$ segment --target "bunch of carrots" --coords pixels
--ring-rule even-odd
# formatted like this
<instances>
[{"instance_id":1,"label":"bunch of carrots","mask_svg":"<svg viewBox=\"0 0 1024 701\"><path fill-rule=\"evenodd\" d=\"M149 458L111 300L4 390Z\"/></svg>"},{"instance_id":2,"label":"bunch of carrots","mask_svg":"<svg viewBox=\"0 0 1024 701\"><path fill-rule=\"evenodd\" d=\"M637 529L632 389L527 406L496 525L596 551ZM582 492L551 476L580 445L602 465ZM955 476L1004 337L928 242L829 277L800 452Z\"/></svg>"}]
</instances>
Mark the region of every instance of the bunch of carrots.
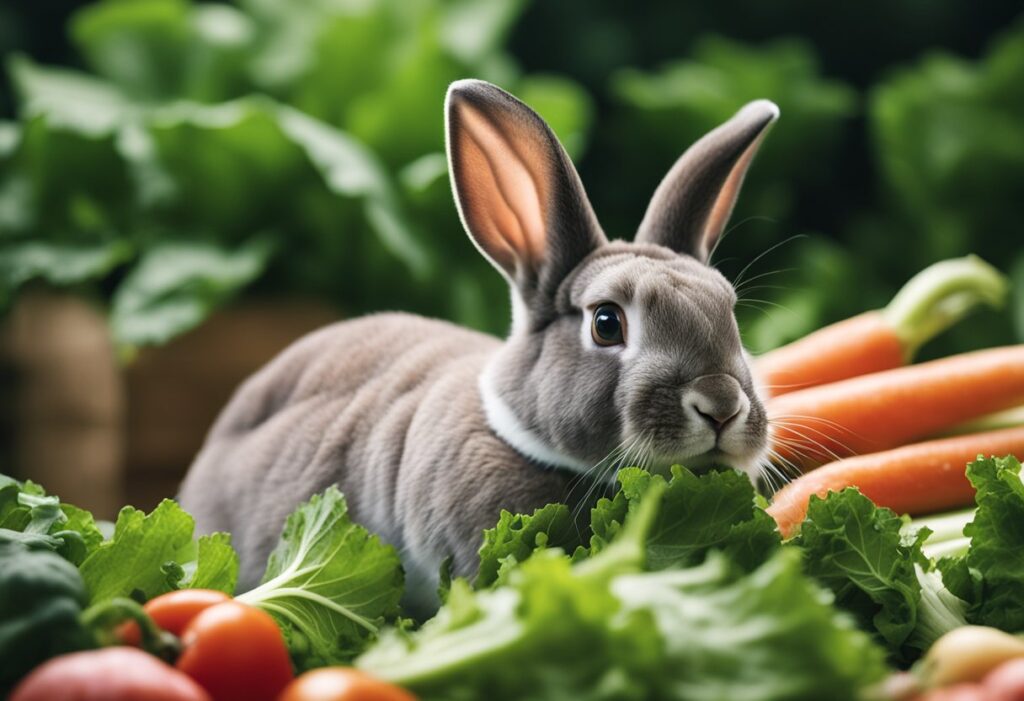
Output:
<instances>
[{"instance_id":1,"label":"bunch of carrots","mask_svg":"<svg viewBox=\"0 0 1024 701\"><path fill-rule=\"evenodd\" d=\"M767 393L773 460L787 471L802 474L775 494L769 509L785 537L793 534L803 520L810 497L854 486L877 504L913 516L974 504L974 492L965 475L965 465L981 454L1024 458L1024 344L981 350L917 364L909 364L921 345L980 305L1001 306L1007 294L1007 282L999 272L975 256L938 262L913 278L885 309L868 312L821 329L798 341L758 357L754 364Z\"/></svg>"}]
</instances>

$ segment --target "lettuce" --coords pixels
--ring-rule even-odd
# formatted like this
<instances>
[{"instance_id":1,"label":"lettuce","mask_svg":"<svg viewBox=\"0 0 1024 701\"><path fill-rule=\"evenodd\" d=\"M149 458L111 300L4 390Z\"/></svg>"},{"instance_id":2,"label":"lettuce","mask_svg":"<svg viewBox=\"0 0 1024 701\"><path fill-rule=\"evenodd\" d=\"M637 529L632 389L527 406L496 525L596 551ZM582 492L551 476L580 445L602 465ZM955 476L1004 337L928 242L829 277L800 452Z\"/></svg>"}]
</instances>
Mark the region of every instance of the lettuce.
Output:
<instances>
[{"instance_id":1,"label":"lettuce","mask_svg":"<svg viewBox=\"0 0 1024 701\"><path fill-rule=\"evenodd\" d=\"M779 545L780 539L774 520L756 504L754 487L747 476L732 470L714 471L698 475L680 466L673 466L670 481L636 468L623 469L619 475L621 488L614 498L601 500L593 511L591 550L599 553L619 532L628 514L635 511L653 485L659 485L662 503L646 543L646 559L651 570L699 564L711 549L724 551L731 560L747 569L753 569L765 561Z\"/></svg>"},{"instance_id":2,"label":"lettuce","mask_svg":"<svg viewBox=\"0 0 1024 701\"><path fill-rule=\"evenodd\" d=\"M62 504L56 496L46 494L40 486L30 481L20 482L0 473L0 542L18 541L31 548L55 550L74 565L78 565L99 545L103 538L90 513L69 504Z\"/></svg>"},{"instance_id":3,"label":"lettuce","mask_svg":"<svg viewBox=\"0 0 1024 701\"><path fill-rule=\"evenodd\" d=\"M699 566L645 571L644 564L664 516L666 484L656 482L625 518L616 537L591 557L578 562L554 547L540 550L507 574L507 582L491 590L473 591L463 580L454 582L447 604L416 633L392 630L356 661L356 665L378 676L409 688L424 699L589 699L852 698L884 675L883 652L843 614L832 609L830 596L801 573L799 557L792 551L775 553L750 573L721 553L708 553Z\"/></svg>"},{"instance_id":4,"label":"lettuce","mask_svg":"<svg viewBox=\"0 0 1024 701\"><path fill-rule=\"evenodd\" d=\"M941 559L939 566L947 586L951 592L967 602L967 618L971 623L996 627L1014 633L1024 630L1024 484L1021 480L1021 464L1013 455L1000 458L980 458L967 466L967 475L976 490L977 510L973 521L964 527L964 534L970 538L970 546L964 555Z\"/></svg>"},{"instance_id":5,"label":"lettuce","mask_svg":"<svg viewBox=\"0 0 1024 701\"><path fill-rule=\"evenodd\" d=\"M200 537L197 542L193 541L194 519L172 500L164 500L148 515L132 507L124 507L118 515L113 537L103 542L82 562L80 570L93 604L117 597L130 597L146 600L178 588L204 587L232 594L237 581L238 561L227 534L217 533Z\"/></svg>"},{"instance_id":6,"label":"lettuce","mask_svg":"<svg viewBox=\"0 0 1024 701\"><path fill-rule=\"evenodd\" d=\"M533 515L515 514L503 510L495 527L484 531L484 541L479 551L480 564L473 583L478 587L486 587L505 580L510 571L538 550L549 548L558 548L570 552L580 545L580 535L569 508L563 504L554 503L534 511Z\"/></svg>"},{"instance_id":7,"label":"lettuce","mask_svg":"<svg viewBox=\"0 0 1024 701\"><path fill-rule=\"evenodd\" d=\"M334 486L297 508L287 519L279 543L271 555L261 586L236 597L238 601L259 607L273 616L283 631L294 663L301 669L346 662L363 649L375 636L386 619L396 617L403 586L403 574L397 553L363 528L351 522L344 497Z\"/></svg>"}]
</instances>

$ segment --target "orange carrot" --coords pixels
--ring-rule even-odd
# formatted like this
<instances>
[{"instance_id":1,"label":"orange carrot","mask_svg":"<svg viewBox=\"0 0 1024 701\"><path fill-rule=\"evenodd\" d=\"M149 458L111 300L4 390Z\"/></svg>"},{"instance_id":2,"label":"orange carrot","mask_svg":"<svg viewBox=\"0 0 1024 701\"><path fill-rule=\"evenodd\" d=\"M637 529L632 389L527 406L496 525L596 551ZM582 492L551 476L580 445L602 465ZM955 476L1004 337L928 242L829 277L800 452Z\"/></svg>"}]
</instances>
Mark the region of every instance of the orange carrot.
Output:
<instances>
[{"instance_id":1,"label":"orange carrot","mask_svg":"<svg viewBox=\"0 0 1024 701\"><path fill-rule=\"evenodd\" d=\"M848 487L857 487L878 506L887 507L901 514L919 515L973 504L974 490L965 474L965 466L980 454L1001 456L1011 454L1024 459L1024 426L999 431L959 436L909 445L887 451L848 458L831 463L798 478L776 493L767 511L775 518L783 535L788 537L795 532L804 519L811 495L823 497L830 491L839 491Z\"/></svg>"},{"instance_id":2,"label":"orange carrot","mask_svg":"<svg viewBox=\"0 0 1024 701\"><path fill-rule=\"evenodd\" d=\"M768 414L772 425L771 438L776 457L781 461L804 468L846 456L885 450L933 435L956 424L1024 402L1024 344L978 351L849 379L784 395L768 401Z\"/></svg>"},{"instance_id":3,"label":"orange carrot","mask_svg":"<svg viewBox=\"0 0 1024 701\"><path fill-rule=\"evenodd\" d=\"M933 264L912 278L883 310L870 311L826 327L788 345L769 352L755 359L755 369L769 396L776 396L800 389L899 367L911 360L919 347L981 303L1001 306L1008 290L1005 278L991 266L974 255Z\"/></svg>"},{"instance_id":4,"label":"orange carrot","mask_svg":"<svg viewBox=\"0 0 1024 701\"><path fill-rule=\"evenodd\" d=\"M902 366L906 357L904 345L880 311L870 311L822 328L795 342L756 358L755 368L769 395L774 397L796 390Z\"/></svg>"}]
</instances>

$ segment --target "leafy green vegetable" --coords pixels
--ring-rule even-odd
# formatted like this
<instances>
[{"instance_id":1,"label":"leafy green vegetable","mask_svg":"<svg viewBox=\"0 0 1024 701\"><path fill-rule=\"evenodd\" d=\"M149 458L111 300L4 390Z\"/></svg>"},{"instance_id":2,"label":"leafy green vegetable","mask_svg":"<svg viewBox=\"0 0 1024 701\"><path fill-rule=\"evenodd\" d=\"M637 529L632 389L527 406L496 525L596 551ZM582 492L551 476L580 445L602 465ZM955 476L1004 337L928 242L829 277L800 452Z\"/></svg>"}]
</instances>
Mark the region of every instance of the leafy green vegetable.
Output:
<instances>
[{"instance_id":1,"label":"leafy green vegetable","mask_svg":"<svg viewBox=\"0 0 1024 701\"><path fill-rule=\"evenodd\" d=\"M1000 458L980 458L967 466L967 475L976 490L977 510L973 521L964 527L964 534L970 537L970 547L963 556L942 559L939 564L946 585L952 593L967 602L967 619L972 623L996 627L1014 633L1024 630L1024 484L1021 480L1021 464L1014 456Z\"/></svg>"},{"instance_id":2,"label":"leafy green vegetable","mask_svg":"<svg viewBox=\"0 0 1024 701\"><path fill-rule=\"evenodd\" d=\"M346 662L361 651L376 635L384 620L397 616L404 575L396 551L350 520L345 500L336 487L330 487L301 506L288 517L280 541L270 557L263 581L258 587L237 597L239 601L262 608L274 617L283 630L294 662L301 669Z\"/></svg>"},{"instance_id":3,"label":"leafy green vegetable","mask_svg":"<svg viewBox=\"0 0 1024 701\"><path fill-rule=\"evenodd\" d=\"M203 535L197 544L192 541L194 526L193 518L171 500L164 500L148 515L132 507L123 508L117 518L113 538L100 544L81 564L81 573L89 592L91 604L119 597L131 597L146 600L178 588L192 586L192 582L201 582L204 587L232 593L236 584L238 567L237 556L230 547L226 534Z\"/></svg>"},{"instance_id":4,"label":"leafy green vegetable","mask_svg":"<svg viewBox=\"0 0 1024 701\"><path fill-rule=\"evenodd\" d=\"M488 587L505 580L509 572L539 549L559 548L565 551L572 551L582 543L579 530L568 507L563 504L549 504L530 515L516 514L503 510L495 527L484 531L484 542L479 551L480 563L474 582L477 587Z\"/></svg>"},{"instance_id":5,"label":"leafy green vegetable","mask_svg":"<svg viewBox=\"0 0 1024 701\"><path fill-rule=\"evenodd\" d=\"M78 565L100 544L102 537L92 517L88 512L67 504L61 504L56 496L47 496L40 486L29 481L22 483L0 473L0 541L21 543L31 548L55 550L73 564Z\"/></svg>"},{"instance_id":6,"label":"leafy green vegetable","mask_svg":"<svg viewBox=\"0 0 1024 701\"><path fill-rule=\"evenodd\" d=\"M931 570L932 564L921 550L930 533L927 528L906 528L906 522L889 509L877 507L856 489L849 488L822 498L812 496L800 534L791 542L804 553L807 573L834 593L837 605L855 616L864 630L876 631L896 657L913 656L906 648L924 651L942 634L967 623L963 616L963 603L946 590L939 574Z\"/></svg>"},{"instance_id":7,"label":"leafy green vegetable","mask_svg":"<svg viewBox=\"0 0 1024 701\"><path fill-rule=\"evenodd\" d=\"M1024 61L1024 24L1018 22L990 45L988 53L975 63L945 53L931 52L914 65L895 72L870 94L870 126L882 177L903 219L903 240L909 264L919 268L933 260L959 255L968 250L984 251L988 260L1010 261L1019 254L1019 246L1000 232L1019 218L1020 173L1024 172L1024 129L1020 117L1024 86L1019 78Z\"/></svg>"},{"instance_id":8,"label":"leafy green vegetable","mask_svg":"<svg viewBox=\"0 0 1024 701\"><path fill-rule=\"evenodd\" d=\"M855 615L866 630L874 629L893 648L899 650L916 626L921 593L914 567L923 561L919 546L927 534L922 532L910 542L900 533L904 522L890 510L878 508L857 490L850 488L823 498L812 496L799 534L793 542L805 552L807 571L835 594L837 604Z\"/></svg>"},{"instance_id":9,"label":"leafy green vegetable","mask_svg":"<svg viewBox=\"0 0 1024 701\"><path fill-rule=\"evenodd\" d=\"M647 542L647 564L652 569L695 565L700 563L711 549L722 550L736 563L750 571L767 560L778 546L780 539L774 520L754 504L755 490L748 476L731 470L712 471L699 476L681 466L673 466L670 481L636 468L627 468L619 472L621 488L612 500L602 499L593 511L591 527L593 531L592 552L599 552L617 537L627 516L638 508L653 485L664 485L661 507Z\"/></svg>"},{"instance_id":10,"label":"leafy green vegetable","mask_svg":"<svg viewBox=\"0 0 1024 701\"><path fill-rule=\"evenodd\" d=\"M635 699L852 698L884 674L881 651L843 615L831 608L829 596L801 574L799 558L793 551L777 553L749 574L719 553L708 555L698 567L643 572L643 561L663 507L664 484L652 484L647 494L627 516L617 536L592 557L575 563L558 549L542 549L509 573L506 584L476 593L458 579L453 585L448 603L416 633L392 632L357 660L357 665L383 678L407 686L424 699L481 698L506 699L537 698Z\"/></svg>"},{"instance_id":11,"label":"leafy green vegetable","mask_svg":"<svg viewBox=\"0 0 1024 701\"><path fill-rule=\"evenodd\" d=\"M165 243L148 250L118 289L113 300L111 323L115 337L120 343L135 346L160 344L201 322L210 312L232 293L248 284L263 271L271 251L267 239L257 238L231 251L205 243Z\"/></svg>"},{"instance_id":12,"label":"leafy green vegetable","mask_svg":"<svg viewBox=\"0 0 1024 701\"><path fill-rule=\"evenodd\" d=\"M6 697L16 681L38 664L58 654L89 647L92 640L78 618L88 598L81 576L74 566L56 554L45 550L31 550L18 543L0 542L0 660L0 696Z\"/></svg>"}]
</instances>

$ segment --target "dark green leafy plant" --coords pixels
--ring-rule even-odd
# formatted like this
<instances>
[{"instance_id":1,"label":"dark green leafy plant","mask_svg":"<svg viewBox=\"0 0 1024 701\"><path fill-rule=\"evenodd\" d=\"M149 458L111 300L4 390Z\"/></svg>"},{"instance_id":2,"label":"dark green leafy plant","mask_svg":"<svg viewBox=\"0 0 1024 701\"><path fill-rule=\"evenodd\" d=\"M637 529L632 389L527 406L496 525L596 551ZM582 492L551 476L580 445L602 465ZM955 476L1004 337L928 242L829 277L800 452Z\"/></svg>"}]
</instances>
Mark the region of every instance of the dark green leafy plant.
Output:
<instances>
[{"instance_id":1,"label":"dark green leafy plant","mask_svg":"<svg viewBox=\"0 0 1024 701\"><path fill-rule=\"evenodd\" d=\"M125 348L161 342L196 325L215 308L247 285L329 298L348 314L401 306L499 331L507 322L505 286L465 240L451 201L443 157L443 98L448 82L471 74L499 80L535 104L573 149L582 147L590 113L588 97L570 81L552 76L523 77L501 48L505 31L522 9L517 1L408 4L390 0L348 5L250 0L237 7L175 0L105 1L85 7L72 18L70 35L93 75L39 66L22 57L10 62L9 71L18 98L20 122L0 129L0 308L9 305L18 287L34 279L85 289L110 306L114 338Z\"/></svg>"}]
</instances>

